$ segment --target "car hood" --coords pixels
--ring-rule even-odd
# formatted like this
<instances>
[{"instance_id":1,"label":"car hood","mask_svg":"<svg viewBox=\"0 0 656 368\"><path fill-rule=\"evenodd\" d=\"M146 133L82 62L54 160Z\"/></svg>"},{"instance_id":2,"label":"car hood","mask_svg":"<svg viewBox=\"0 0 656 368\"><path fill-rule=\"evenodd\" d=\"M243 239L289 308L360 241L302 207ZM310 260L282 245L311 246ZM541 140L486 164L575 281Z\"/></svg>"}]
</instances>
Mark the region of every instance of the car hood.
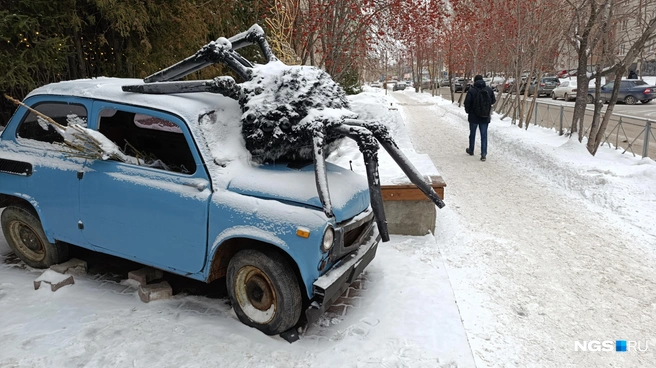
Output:
<instances>
[{"instance_id":1,"label":"car hood","mask_svg":"<svg viewBox=\"0 0 656 368\"><path fill-rule=\"evenodd\" d=\"M323 208L318 195L313 164L307 164L301 167L288 163L279 163L275 164L266 164L246 169L235 175L228 185L228 190L245 195L294 203L314 207L318 209ZM329 192L333 211L337 222L346 220L364 211L370 204L369 190L366 177L330 163L326 163Z\"/></svg>"}]
</instances>

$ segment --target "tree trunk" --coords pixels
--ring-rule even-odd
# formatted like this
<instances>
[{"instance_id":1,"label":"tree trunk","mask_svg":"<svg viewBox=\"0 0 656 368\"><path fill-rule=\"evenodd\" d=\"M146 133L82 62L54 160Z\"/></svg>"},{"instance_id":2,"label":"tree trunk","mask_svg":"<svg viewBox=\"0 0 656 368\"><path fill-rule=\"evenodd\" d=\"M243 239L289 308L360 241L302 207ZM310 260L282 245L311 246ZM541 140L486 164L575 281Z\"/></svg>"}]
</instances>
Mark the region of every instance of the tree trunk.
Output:
<instances>
[{"instance_id":1,"label":"tree trunk","mask_svg":"<svg viewBox=\"0 0 656 368\"><path fill-rule=\"evenodd\" d=\"M82 47L80 40L80 36L77 28L73 27L72 31L73 35L73 40L75 47L75 51L77 58L77 69L79 72L78 78L86 78L87 76L86 69L86 65L83 52Z\"/></svg>"}]
</instances>

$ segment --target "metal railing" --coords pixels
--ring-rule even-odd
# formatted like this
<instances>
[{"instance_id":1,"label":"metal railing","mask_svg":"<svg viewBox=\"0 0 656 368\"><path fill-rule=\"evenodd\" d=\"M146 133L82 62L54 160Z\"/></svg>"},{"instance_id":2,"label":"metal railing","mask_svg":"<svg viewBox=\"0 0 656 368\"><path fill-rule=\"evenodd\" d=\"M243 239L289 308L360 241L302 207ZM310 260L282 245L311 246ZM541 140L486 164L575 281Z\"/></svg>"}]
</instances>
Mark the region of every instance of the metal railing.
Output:
<instances>
[{"instance_id":1,"label":"metal railing","mask_svg":"<svg viewBox=\"0 0 656 368\"><path fill-rule=\"evenodd\" d=\"M622 154L629 152L635 156L638 151L643 158L648 157L656 160L656 132L651 128L655 120L622 114L613 113L610 119L600 146L606 146L617 150L622 149ZM547 101L537 101L530 117L526 116L523 122L556 130L558 134L562 135L568 132L571 125L574 109L574 105L562 105ZM509 112L508 118L514 121L518 120L517 109L509 111L515 106L508 101L505 105L501 100L495 111L503 115ZM587 136L592 120L593 108L586 108L584 120L584 136ZM526 100L524 111L528 112L532 101L532 97ZM501 98L508 98L505 94ZM604 106L602 113L606 111ZM654 143L650 146L652 139Z\"/></svg>"}]
</instances>

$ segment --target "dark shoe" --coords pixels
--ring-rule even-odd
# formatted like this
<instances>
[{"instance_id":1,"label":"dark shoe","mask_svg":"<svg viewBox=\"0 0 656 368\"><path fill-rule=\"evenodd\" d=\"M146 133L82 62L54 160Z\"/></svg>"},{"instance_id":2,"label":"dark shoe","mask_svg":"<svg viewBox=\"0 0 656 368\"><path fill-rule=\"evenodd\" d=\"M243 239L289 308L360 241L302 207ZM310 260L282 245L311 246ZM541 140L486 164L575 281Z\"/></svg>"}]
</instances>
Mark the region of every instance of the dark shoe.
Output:
<instances>
[{"instance_id":1,"label":"dark shoe","mask_svg":"<svg viewBox=\"0 0 656 368\"><path fill-rule=\"evenodd\" d=\"M481 160L480 158L481 161L486 161L486 156L481 156Z\"/></svg>"},{"instance_id":2,"label":"dark shoe","mask_svg":"<svg viewBox=\"0 0 656 368\"><path fill-rule=\"evenodd\" d=\"M466 149L466 153L470 155L471 156L473 156L474 155L472 151L471 153L470 151L467 147Z\"/></svg>"}]
</instances>

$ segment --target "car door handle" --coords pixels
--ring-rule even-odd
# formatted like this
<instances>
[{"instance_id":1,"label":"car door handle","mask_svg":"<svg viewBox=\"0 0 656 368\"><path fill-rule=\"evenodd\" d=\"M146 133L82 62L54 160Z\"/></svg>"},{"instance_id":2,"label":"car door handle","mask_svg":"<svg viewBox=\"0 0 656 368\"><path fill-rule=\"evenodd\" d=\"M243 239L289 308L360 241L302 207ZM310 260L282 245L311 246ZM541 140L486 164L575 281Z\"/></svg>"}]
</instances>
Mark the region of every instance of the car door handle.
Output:
<instances>
[{"instance_id":1,"label":"car door handle","mask_svg":"<svg viewBox=\"0 0 656 368\"><path fill-rule=\"evenodd\" d=\"M182 184L186 186L188 186L197 189L198 191L202 191L206 189L208 185L206 184L208 183L204 182L197 181L195 182L183 182Z\"/></svg>"}]
</instances>

